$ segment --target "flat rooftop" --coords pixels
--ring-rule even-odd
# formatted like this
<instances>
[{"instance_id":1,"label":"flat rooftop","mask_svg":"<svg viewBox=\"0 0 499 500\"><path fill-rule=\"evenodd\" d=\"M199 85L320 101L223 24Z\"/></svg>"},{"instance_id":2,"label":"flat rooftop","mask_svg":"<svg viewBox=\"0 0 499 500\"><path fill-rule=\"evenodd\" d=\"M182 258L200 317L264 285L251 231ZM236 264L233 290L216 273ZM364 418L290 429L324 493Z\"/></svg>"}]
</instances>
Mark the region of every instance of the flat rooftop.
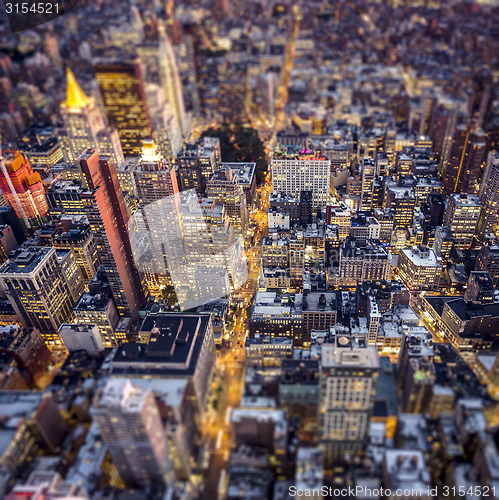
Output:
<instances>
[{"instance_id":1,"label":"flat rooftop","mask_svg":"<svg viewBox=\"0 0 499 500\"><path fill-rule=\"evenodd\" d=\"M150 375L177 376L194 375L201 348L208 330L211 315L205 314L157 313L159 314L148 314L141 325L140 332L150 333L150 340L146 345L132 342L119 346L112 361L111 372L116 375L126 375L130 377L146 373Z\"/></svg>"},{"instance_id":2,"label":"flat rooftop","mask_svg":"<svg viewBox=\"0 0 499 500\"><path fill-rule=\"evenodd\" d=\"M27 247L15 251L15 255L6 262L0 267L0 274L29 274L35 271L38 266L44 261L52 250L52 247Z\"/></svg>"}]
</instances>

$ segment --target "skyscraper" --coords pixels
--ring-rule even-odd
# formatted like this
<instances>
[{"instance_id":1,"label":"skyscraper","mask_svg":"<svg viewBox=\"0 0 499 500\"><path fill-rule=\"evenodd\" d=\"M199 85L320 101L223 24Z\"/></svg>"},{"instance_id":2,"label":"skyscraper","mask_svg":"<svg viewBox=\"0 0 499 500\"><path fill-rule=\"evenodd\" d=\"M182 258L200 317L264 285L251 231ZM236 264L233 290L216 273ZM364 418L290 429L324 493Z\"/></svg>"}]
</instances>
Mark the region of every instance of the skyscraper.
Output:
<instances>
[{"instance_id":1,"label":"skyscraper","mask_svg":"<svg viewBox=\"0 0 499 500\"><path fill-rule=\"evenodd\" d=\"M354 454L361 450L367 435L370 413L373 407L379 363L377 350L376 346L369 345L366 336L359 336L337 335L334 344L326 344L322 345L320 381L319 439L325 453L326 466L331 466L334 459L339 458L345 453Z\"/></svg>"},{"instance_id":2,"label":"skyscraper","mask_svg":"<svg viewBox=\"0 0 499 500\"><path fill-rule=\"evenodd\" d=\"M146 205L170 196L175 196L179 193L175 168L166 160L161 156L155 143L151 140L147 140L142 142L141 158L134 172L135 182L140 205Z\"/></svg>"},{"instance_id":3,"label":"skyscraper","mask_svg":"<svg viewBox=\"0 0 499 500\"><path fill-rule=\"evenodd\" d=\"M454 132L457 112L457 102L452 100L439 98L432 108L429 123L429 134L432 141L433 150L439 157L439 163L441 166L445 164L447 160Z\"/></svg>"},{"instance_id":4,"label":"skyscraper","mask_svg":"<svg viewBox=\"0 0 499 500\"><path fill-rule=\"evenodd\" d=\"M7 204L12 206L15 210L18 217L23 220L25 224L28 228L32 226L39 227L48 214L48 203L45 194L45 190L39 173L34 172L29 160L24 157L20 151L13 151L11 152L5 152L4 157L0 171L0 189Z\"/></svg>"},{"instance_id":5,"label":"skyscraper","mask_svg":"<svg viewBox=\"0 0 499 500\"><path fill-rule=\"evenodd\" d=\"M103 115L94 97L88 97L77 82L72 72L68 67L66 76L67 80L66 101L61 103L60 109L64 124L64 130L59 133L59 138L65 159L71 165L75 164L80 154L90 148L96 149L101 154L110 154L118 166L124 159L122 150L117 131L107 126L106 119Z\"/></svg>"},{"instance_id":6,"label":"skyscraper","mask_svg":"<svg viewBox=\"0 0 499 500\"><path fill-rule=\"evenodd\" d=\"M489 153L478 196L482 204L482 207L476 233L478 241L483 241L485 236L493 231L493 227L497 222L499 206L499 154L496 150Z\"/></svg>"},{"instance_id":7,"label":"skyscraper","mask_svg":"<svg viewBox=\"0 0 499 500\"><path fill-rule=\"evenodd\" d=\"M110 157L103 156L99 157L97 151L90 149L81 155L79 159L80 165L88 190L82 193L82 197L86 199L88 210L87 216L95 237L102 263L105 268L120 314L130 314L136 316L139 308L144 304L146 299L142 285L141 278L133 260L127 225L129 217L119 182L116 167Z\"/></svg>"},{"instance_id":8,"label":"skyscraper","mask_svg":"<svg viewBox=\"0 0 499 500\"><path fill-rule=\"evenodd\" d=\"M108 447L111 456L118 469L120 475L126 486L131 487L143 487L155 484L172 485L175 480L175 473L159 410L152 391L133 386L130 380L124 379L111 379L96 397L92 413L104 442Z\"/></svg>"},{"instance_id":9,"label":"skyscraper","mask_svg":"<svg viewBox=\"0 0 499 500\"><path fill-rule=\"evenodd\" d=\"M470 194L454 194L450 195L444 218L444 225L451 229L455 239L455 246L462 249L470 247L474 237L481 210L481 203L477 196Z\"/></svg>"},{"instance_id":10,"label":"skyscraper","mask_svg":"<svg viewBox=\"0 0 499 500\"><path fill-rule=\"evenodd\" d=\"M138 60L129 62L117 62L97 64L95 68L96 76L103 99L106 114L111 125L117 129L125 156L140 154L142 140L152 138L152 127L148 109L143 76L143 70Z\"/></svg>"},{"instance_id":11,"label":"skyscraper","mask_svg":"<svg viewBox=\"0 0 499 500\"><path fill-rule=\"evenodd\" d=\"M0 269L0 283L23 326L28 327L35 327L40 331L47 346L52 350L63 347L57 331L62 323L71 322L74 317L72 309L75 303L71 291L76 292L75 285L64 272L55 249L51 247L29 247L25 249L17 249L15 257L7 261ZM84 285L80 274L81 287Z\"/></svg>"},{"instance_id":12,"label":"skyscraper","mask_svg":"<svg viewBox=\"0 0 499 500\"><path fill-rule=\"evenodd\" d=\"M445 191L452 193L474 193L476 185L478 181L481 167L485 151L485 133L473 123L458 125L454 133L450 150L449 157L443 166L442 173L442 185Z\"/></svg>"},{"instance_id":13,"label":"skyscraper","mask_svg":"<svg viewBox=\"0 0 499 500\"><path fill-rule=\"evenodd\" d=\"M364 157L362 165L362 186L361 197L362 195L361 208L363 210L369 210L372 208L373 200L373 196L375 176L376 168L374 159L368 157Z\"/></svg>"},{"instance_id":14,"label":"skyscraper","mask_svg":"<svg viewBox=\"0 0 499 500\"><path fill-rule=\"evenodd\" d=\"M299 199L302 191L312 191L312 200L314 209L325 206L329 198L330 176L330 160L325 157L321 153L308 150L294 151L275 151L273 155L271 164L272 170L272 183L274 193L284 193Z\"/></svg>"},{"instance_id":15,"label":"skyscraper","mask_svg":"<svg viewBox=\"0 0 499 500\"><path fill-rule=\"evenodd\" d=\"M246 204L246 198L243 192L242 188L239 184L237 176L230 168L227 167L222 170L215 172L207 184L207 195L215 200L219 203L224 205L232 226L240 235L244 235L247 227L249 216Z\"/></svg>"},{"instance_id":16,"label":"skyscraper","mask_svg":"<svg viewBox=\"0 0 499 500\"><path fill-rule=\"evenodd\" d=\"M159 293L159 286L171 283L167 268L166 256L162 246L165 242L165 232L168 231L169 242L172 246L174 237L179 242L181 238L180 202L175 167L162 157L154 141L144 141L140 159L133 173L139 202L140 215L134 219L138 224L143 225L142 230L148 234L154 249L150 257L158 262L151 262L150 269L144 268L143 270L146 274L147 285L151 293Z\"/></svg>"}]
</instances>

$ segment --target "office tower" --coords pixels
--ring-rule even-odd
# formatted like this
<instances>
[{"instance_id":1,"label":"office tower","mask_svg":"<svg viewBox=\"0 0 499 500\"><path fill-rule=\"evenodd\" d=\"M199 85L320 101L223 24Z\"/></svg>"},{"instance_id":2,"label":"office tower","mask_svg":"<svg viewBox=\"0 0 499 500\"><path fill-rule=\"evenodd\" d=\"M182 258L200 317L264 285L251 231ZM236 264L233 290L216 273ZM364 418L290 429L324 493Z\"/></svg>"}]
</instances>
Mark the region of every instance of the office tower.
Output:
<instances>
[{"instance_id":1,"label":"office tower","mask_svg":"<svg viewBox=\"0 0 499 500\"><path fill-rule=\"evenodd\" d=\"M306 442L312 445L317 443L319 389L319 362L315 360L282 359L281 364L281 375L279 383L279 400L280 406L288 410L290 417L296 418L298 425L298 435L300 442Z\"/></svg>"},{"instance_id":2,"label":"office tower","mask_svg":"<svg viewBox=\"0 0 499 500\"><path fill-rule=\"evenodd\" d=\"M103 99L105 111L111 126L117 129L121 143L124 156L137 155L141 152L142 140L152 138L152 129L143 79L143 70L138 61L118 63L97 64L95 68L96 77Z\"/></svg>"},{"instance_id":3,"label":"office tower","mask_svg":"<svg viewBox=\"0 0 499 500\"><path fill-rule=\"evenodd\" d=\"M201 422L207 406L216 358L216 349L214 340L212 319L210 314L191 314L158 312L147 314L139 330L140 344L127 343L117 348L116 354L111 361L111 371L113 376L120 377L128 377L132 369L134 377L149 379L153 378L163 380L166 385L170 379L176 380L181 379L187 381L187 389L197 424Z\"/></svg>"},{"instance_id":4,"label":"office tower","mask_svg":"<svg viewBox=\"0 0 499 500\"><path fill-rule=\"evenodd\" d=\"M0 207L0 225L9 226L12 230L14 236L18 244L22 244L26 240L27 236L25 230L22 225L17 215L15 209L11 206L6 207Z\"/></svg>"},{"instance_id":5,"label":"office tower","mask_svg":"<svg viewBox=\"0 0 499 500\"><path fill-rule=\"evenodd\" d=\"M376 169L375 171L376 177L384 177L389 175L390 167L390 161L388 156L385 152L377 151L375 161Z\"/></svg>"},{"instance_id":6,"label":"office tower","mask_svg":"<svg viewBox=\"0 0 499 500\"><path fill-rule=\"evenodd\" d=\"M487 271L490 275L492 279L494 285L496 288L499 284L499 244L496 239L495 241L489 244L484 244L480 250L478 254L475 266L475 271Z\"/></svg>"},{"instance_id":7,"label":"office tower","mask_svg":"<svg viewBox=\"0 0 499 500\"><path fill-rule=\"evenodd\" d=\"M398 380L399 386L402 391L402 407L404 412L409 413L427 413L429 409L432 398L434 385L436 381L436 371L433 363L434 351L431 338L424 337L419 333L414 333L410 332L403 335L398 362Z\"/></svg>"},{"instance_id":8,"label":"office tower","mask_svg":"<svg viewBox=\"0 0 499 500\"><path fill-rule=\"evenodd\" d=\"M82 274L78 265L74 252L70 249L56 249L57 258L64 278L67 284L72 301L74 303L76 302L83 291L85 287Z\"/></svg>"},{"instance_id":9,"label":"office tower","mask_svg":"<svg viewBox=\"0 0 499 500\"><path fill-rule=\"evenodd\" d=\"M429 135L432 140L433 151L438 155L439 161L439 165L443 166L447 161L455 128L456 122L458 102L446 99L438 98L438 102L434 103L431 112L429 124Z\"/></svg>"},{"instance_id":10,"label":"office tower","mask_svg":"<svg viewBox=\"0 0 499 500\"><path fill-rule=\"evenodd\" d=\"M75 302L72 296L67 279L64 274L55 249L48 247L29 247L15 251L16 255L0 267L0 283L23 326L37 328L40 332L50 350L64 348L56 331L62 323L69 322L74 318L72 309Z\"/></svg>"},{"instance_id":11,"label":"office tower","mask_svg":"<svg viewBox=\"0 0 499 500\"><path fill-rule=\"evenodd\" d=\"M330 175L330 161L319 152L315 152L308 150L300 150L289 147L285 151L277 150L273 154L271 162L272 176L272 184L274 193L284 193L298 199L302 191L312 191L312 200L314 209L325 207L329 199Z\"/></svg>"},{"instance_id":12,"label":"office tower","mask_svg":"<svg viewBox=\"0 0 499 500\"><path fill-rule=\"evenodd\" d=\"M410 188L391 186L387 189L384 207L393 209L394 215L394 228L407 228L413 226L415 203L416 203L414 190Z\"/></svg>"},{"instance_id":13,"label":"office tower","mask_svg":"<svg viewBox=\"0 0 499 500\"><path fill-rule=\"evenodd\" d=\"M337 335L333 344L323 344L321 351L320 384L319 415L319 443L324 451L326 467L330 468L334 460L341 458L346 454L353 455L362 450L367 434L371 411L374 405L374 398L379 364L377 347L368 345L366 335L355 335Z\"/></svg>"},{"instance_id":14,"label":"office tower","mask_svg":"<svg viewBox=\"0 0 499 500\"><path fill-rule=\"evenodd\" d=\"M368 301L367 308L368 332L368 343L371 344L376 345L378 340L378 333L381 319L381 315L375 296L370 296Z\"/></svg>"},{"instance_id":15,"label":"office tower","mask_svg":"<svg viewBox=\"0 0 499 500\"><path fill-rule=\"evenodd\" d=\"M68 428L65 420L58 407L57 403L50 392L34 391L1 391L0 396L0 414L5 424L0 430L0 435L4 443L6 443L2 458L3 467L14 477L24 473L32 467L34 457L45 454L54 455L59 452L62 444L68 433Z\"/></svg>"},{"instance_id":16,"label":"office tower","mask_svg":"<svg viewBox=\"0 0 499 500\"><path fill-rule=\"evenodd\" d=\"M155 143L150 140L143 141L140 159L136 165L133 172L139 203L143 206L159 201L164 198L178 195L179 191L177 181L175 169L170 163L161 156Z\"/></svg>"},{"instance_id":17,"label":"office tower","mask_svg":"<svg viewBox=\"0 0 499 500\"><path fill-rule=\"evenodd\" d=\"M488 272L484 271L472 271L469 276L468 282L464 296L464 300L467 302L472 301L484 303L490 303L494 302L495 288L493 284L492 278Z\"/></svg>"},{"instance_id":18,"label":"office tower","mask_svg":"<svg viewBox=\"0 0 499 500\"><path fill-rule=\"evenodd\" d=\"M124 160L123 153L116 129L107 126L106 119L103 115L94 97L88 97L77 82L71 70L67 68L66 79L67 77L66 101L61 103L60 110L64 125L64 130L60 130L59 137L65 160L70 166L76 164L79 156L89 148L95 149L101 154L111 155L114 161L118 165Z\"/></svg>"},{"instance_id":19,"label":"office tower","mask_svg":"<svg viewBox=\"0 0 499 500\"><path fill-rule=\"evenodd\" d=\"M411 292L416 291L437 291L439 288L440 277L442 270L442 265L440 257L437 257L434 251L428 247L420 246L413 246L413 247L401 250L399 255L398 266L398 272L407 287Z\"/></svg>"},{"instance_id":20,"label":"office tower","mask_svg":"<svg viewBox=\"0 0 499 500\"><path fill-rule=\"evenodd\" d=\"M140 161L140 156L127 157L121 165L117 166L117 171L121 189L125 193L129 193L133 198L138 198L137 190L134 173L137 168Z\"/></svg>"},{"instance_id":21,"label":"office tower","mask_svg":"<svg viewBox=\"0 0 499 500\"><path fill-rule=\"evenodd\" d=\"M361 209L362 210L370 210L373 204L373 200L374 184L376 171L375 160L369 157L364 157L361 168L362 168Z\"/></svg>"},{"instance_id":22,"label":"office tower","mask_svg":"<svg viewBox=\"0 0 499 500\"><path fill-rule=\"evenodd\" d=\"M485 143L485 133L474 124L470 124L457 126L454 133L448 160L443 166L442 173L442 185L445 191L449 193L475 193L481 170L481 165L484 158L486 144Z\"/></svg>"},{"instance_id":23,"label":"office tower","mask_svg":"<svg viewBox=\"0 0 499 500\"><path fill-rule=\"evenodd\" d=\"M130 380L122 379L110 379L104 389L100 390L95 399L92 413L103 440L109 450L110 455L118 469L121 478L127 487L145 487L155 484L172 485L175 480L175 474L169 447L163 426L159 409L152 391L133 386Z\"/></svg>"},{"instance_id":24,"label":"office tower","mask_svg":"<svg viewBox=\"0 0 499 500\"><path fill-rule=\"evenodd\" d=\"M24 328L18 325L12 324L0 327L0 344L2 351L0 355L0 386L1 390L23 390L32 389L36 387L39 378L44 375L49 365L53 359L39 331L35 328Z\"/></svg>"},{"instance_id":25,"label":"office tower","mask_svg":"<svg viewBox=\"0 0 499 500\"><path fill-rule=\"evenodd\" d=\"M373 213L376 221L379 225L379 240L383 243L390 243L394 226L394 210L389 208L380 208L378 209L374 209Z\"/></svg>"},{"instance_id":26,"label":"office tower","mask_svg":"<svg viewBox=\"0 0 499 500\"><path fill-rule=\"evenodd\" d=\"M187 144L183 150L178 154L177 159L179 167L179 177L182 190L195 189L197 193L205 195L206 183L218 169L220 164L220 144L218 138L205 137L195 144Z\"/></svg>"},{"instance_id":27,"label":"office tower","mask_svg":"<svg viewBox=\"0 0 499 500\"><path fill-rule=\"evenodd\" d=\"M82 215L73 215L69 215L61 216L57 225L52 234L47 237L47 244L53 246L58 250L71 250L74 254L85 284L94 276L100 264L97 245L89 224L87 217ZM46 238L40 237L41 242Z\"/></svg>"},{"instance_id":28,"label":"office tower","mask_svg":"<svg viewBox=\"0 0 499 500\"><path fill-rule=\"evenodd\" d=\"M211 197L224 206L233 228L237 231L238 235L245 235L249 217L248 210L246 204L246 198L235 174L229 167L223 170L219 170L208 180L206 189L208 197Z\"/></svg>"},{"instance_id":29,"label":"office tower","mask_svg":"<svg viewBox=\"0 0 499 500\"><path fill-rule=\"evenodd\" d=\"M288 255L289 259L290 279L290 287L298 290L303 287L303 275L305 263L305 240L303 232L299 231L294 236L289 239Z\"/></svg>"},{"instance_id":30,"label":"office tower","mask_svg":"<svg viewBox=\"0 0 499 500\"><path fill-rule=\"evenodd\" d=\"M470 247L473 241L479 219L482 206L478 197L472 194L454 194L449 196L449 199L444 218L444 226L450 227L455 239L455 246L461 249L465 249Z\"/></svg>"},{"instance_id":31,"label":"office tower","mask_svg":"<svg viewBox=\"0 0 499 500\"><path fill-rule=\"evenodd\" d=\"M428 195L427 202L429 206L429 225L434 227L435 226L439 226L442 224L445 211L445 196L439 193L432 193Z\"/></svg>"},{"instance_id":32,"label":"office tower","mask_svg":"<svg viewBox=\"0 0 499 500\"><path fill-rule=\"evenodd\" d=\"M128 216L123 195L119 183L116 168L110 157L99 157L97 151L89 149L79 159L80 165L88 190L81 193L82 198L86 206L86 214L93 231L101 259L111 286L120 315L130 314L134 317L138 314L138 310L146 301L141 277L134 263L131 246L128 234Z\"/></svg>"},{"instance_id":33,"label":"office tower","mask_svg":"<svg viewBox=\"0 0 499 500\"><path fill-rule=\"evenodd\" d=\"M450 258L451 251L455 241L455 239L451 229L445 226L438 226L435 230L434 242L432 247L437 257L438 257L442 260L442 264L445 268Z\"/></svg>"},{"instance_id":34,"label":"office tower","mask_svg":"<svg viewBox=\"0 0 499 500\"><path fill-rule=\"evenodd\" d=\"M177 155L177 160L179 167L179 177L182 190L195 189L198 194L205 194L207 178L204 177L198 157L198 147L195 145L188 145ZM211 172L209 176L211 178Z\"/></svg>"},{"instance_id":35,"label":"office tower","mask_svg":"<svg viewBox=\"0 0 499 500\"><path fill-rule=\"evenodd\" d=\"M301 191L300 195L299 204L299 222L301 226L305 227L312 222L313 195L311 191Z\"/></svg>"},{"instance_id":36,"label":"office tower","mask_svg":"<svg viewBox=\"0 0 499 500\"><path fill-rule=\"evenodd\" d=\"M180 129L179 129L169 102L168 102L163 88L157 84L146 82L145 86L147 101L153 133L152 138L158 146L159 150L164 157L169 159L175 157L181 149L183 141Z\"/></svg>"},{"instance_id":37,"label":"office tower","mask_svg":"<svg viewBox=\"0 0 499 500\"><path fill-rule=\"evenodd\" d=\"M9 252L10 252L18 248L19 246L13 232L12 228L8 225L0 225L0 265L7 260Z\"/></svg>"},{"instance_id":38,"label":"office tower","mask_svg":"<svg viewBox=\"0 0 499 500\"><path fill-rule=\"evenodd\" d=\"M115 328L119 320L118 310L111 293L99 288L98 289L83 293L78 300L74 308L74 312L76 319L76 323L87 326L92 325L96 327L103 345L107 348L117 346L119 341L127 340L124 335L115 334Z\"/></svg>"},{"instance_id":39,"label":"office tower","mask_svg":"<svg viewBox=\"0 0 499 500\"><path fill-rule=\"evenodd\" d=\"M23 220L26 227L39 227L46 218L48 214L48 205L43 184L39 173L34 172L30 162L18 151L4 152L3 162L0 160L2 167L0 170L0 189L7 204L13 207L18 217Z\"/></svg>"},{"instance_id":40,"label":"office tower","mask_svg":"<svg viewBox=\"0 0 499 500\"><path fill-rule=\"evenodd\" d=\"M87 207L87 203L83 198L83 194L86 190L86 186L82 188L82 180L61 180L53 184L47 191L47 198L49 205L50 212L52 216L60 216L64 214L71 215L81 216L86 214Z\"/></svg>"},{"instance_id":41,"label":"office tower","mask_svg":"<svg viewBox=\"0 0 499 500\"><path fill-rule=\"evenodd\" d=\"M25 150L25 155L32 165L36 167L53 168L59 161L63 159L63 155L60 144L56 137L52 137L44 141L40 141L36 144L34 144Z\"/></svg>"},{"instance_id":42,"label":"office tower","mask_svg":"<svg viewBox=\"0 0 499 500\"><path fill-rule=\"evenodd\" d=\"M242 247L242 240L238 237L239 231L234 231L230 218L224 205L219 203L214 198L205 198L200 204L193 192L188 203L182 207L182 220L183 242L186 253L187 265L191 267L190 274L194 274L194 281L198 294L207 298L218 298L224 296L231 287L237 288L244 282L247 275L247 269L245 261L241 259ZM212 282L208 277L211 272L215 273ZM222 288L215 292L217 286ZM206 294L202 294L204 289Z\"/></svg>"},{"instance_id":43,"label":"office tower","mask_svg":"<svg viewBox=\"0 0 499 500\"><path fill-rule=\"evenodd\" d=\"M189 132L189 127L187 120L181 82L172 45L162 24L159 25L159 66L160 80L166 94L182 136L188 136Z\"/></svg>"},{"instance_id":44,"label":"office tower","mask_svg":"<svg viewBox=\"0 0 499 500\"><path fill-rule=\"evenodd\" d=\"M391 255L381 244L378 240L367 240L365 244L357 244L355 238L348 237L345 241L340 250L340 256L338 276L335 278L335 282L338 286L353 287L360 283L367 281L385 280L388 279L391 267Z\"/></svg>"},{"instance_id":45,"label":"office tower","mask_svg":"<svg viewBox=\"0 0 499 500\"><path fill-rule=\"evenodd\" d=\"M220 169L229 168L234 172L238 179L239 185L241 186L246 197L246 203L249 208L253 202L256 189L256 163L235 162L229 163L224 162L220 164ZM218 142L218 149L220 148L219 139L215 138ZM218 154L217 149L214 154Z\"/></svg>"},{"instance_id":46,"label":"office tower","mask_svg":"<svg viewBox=\"0 0 499 500\"><path fill-rule=\"evenodd\" d=\"M146 280L151 293L159 294L159 286L170 283L167 267L166 257L161 245L174 243L172 231L180 242L181 236L180 201L175 168L161 156L155 143L151 141L144 141L140 159L136 165L133 174L139 202L140 213L133 219L143 226L142 230L147 233L154 248L150 259L158 261L146 265L145 261L141 270L146 273ZM168 236L164 239L166 231ZM169 243L165 239L170 239Z\"/></svg>"},{"instance_id":47,"label":"office tower","mask_svg":"<svg viewBox=\"0 0 499 500\"><path fill-rule=\"evenodd\" d=\"M402 177L407 177L413 174L413 170L414 160L412 156L408 154L401 152L397 152L396 159L396 165L397 181Z\"/></svg>"},{"instance_id":48,"label":"office tower","mask_svg":"<svg viewBox=\"0 0 499 500\"><path fill-rule=\"evenodd\" d=\"M487 234L493 233L494 226L497 222L499 206L499 154L496 150L489 153L478 196L482 205L480 216L476 230L478 240L482 242Z\"/></svg>"},{"instance_id":49,"label":"office tower","mask_svg":"<svg viewBox=\"0 0 499 500\"><path fill-rule=\"evenodd\" d=\"M292 338L284 338L264 336L262 337L252 338L250 337L246 338L244 349L246 358L247 366L258 368L265 367L280 367L283 360L287 358L292 358L293 348Z\"/></svg>"}]
</instances>

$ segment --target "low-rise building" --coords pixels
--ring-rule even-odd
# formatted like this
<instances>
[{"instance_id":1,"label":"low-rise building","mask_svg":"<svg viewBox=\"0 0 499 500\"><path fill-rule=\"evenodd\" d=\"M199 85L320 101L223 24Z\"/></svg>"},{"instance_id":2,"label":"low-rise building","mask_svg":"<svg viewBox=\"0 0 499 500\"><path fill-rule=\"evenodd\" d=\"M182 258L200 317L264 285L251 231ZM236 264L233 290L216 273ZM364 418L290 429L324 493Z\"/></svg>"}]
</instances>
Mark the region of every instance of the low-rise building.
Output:
<instances>
[{"instance_id":1,"label":"low-rise building","mask_svg":"<svg viewBox=\"0 0 499 500\"><path fill-rule=\"evenodd\" d=\"M246 360L247 366L262 367L279 367L283 359L292 357L293 353L293 342L291 338L281 337L260 336L253 338L246 338L245 349Z\"/></svg>"},{"instance_id":2,"label":"low-rise building","mask_svg":"<svg viewBox=\"0 0 499 500\"><path fill-rule=\"evenodd\" d=\"M90 356L96 357L98 353L104 350L104 344L99 330L97 326L92 324L65 323L60 326L59 330L59 334L66 348L70 352L83 350Z\"/></svg>"},{"instance_id":3,"label":"low-rise building","mask_svg":"<svg viewBox=\"0 0 499 500\"><path fill-rule=\"evenodd\" d=\"M249 318L249 327L251 338L256 336L287 337L293 339L293 345L303 345L311 341L308 336L302 332L302 294L297 294L293 295L287 294L278 295L274 292L257 292L255 295Z\"/></svg>"}]
</instances>

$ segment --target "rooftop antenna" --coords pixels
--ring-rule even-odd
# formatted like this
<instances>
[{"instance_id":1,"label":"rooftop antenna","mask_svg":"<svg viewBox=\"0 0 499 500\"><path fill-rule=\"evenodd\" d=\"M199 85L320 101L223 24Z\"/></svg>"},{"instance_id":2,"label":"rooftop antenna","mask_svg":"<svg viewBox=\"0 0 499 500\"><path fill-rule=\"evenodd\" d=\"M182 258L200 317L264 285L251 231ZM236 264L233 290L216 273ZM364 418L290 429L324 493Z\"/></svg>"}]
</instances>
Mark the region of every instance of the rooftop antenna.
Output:
<instances>
[{"instance_id":1,"label":"rooftop antenna","mask_svg":"<svg viewBox=\"0 0 499 500\"><path fill-rule=\"evenodd\" d=\"M30 229L31 227L23 207L22 206L17 193L15 190L7 170L5 164L4 159L2 155L2 137L0 132L0 167L4 175L12 195L14 198L21 214L24 222L27 228Z\"/></svg>"}]
</instances>

